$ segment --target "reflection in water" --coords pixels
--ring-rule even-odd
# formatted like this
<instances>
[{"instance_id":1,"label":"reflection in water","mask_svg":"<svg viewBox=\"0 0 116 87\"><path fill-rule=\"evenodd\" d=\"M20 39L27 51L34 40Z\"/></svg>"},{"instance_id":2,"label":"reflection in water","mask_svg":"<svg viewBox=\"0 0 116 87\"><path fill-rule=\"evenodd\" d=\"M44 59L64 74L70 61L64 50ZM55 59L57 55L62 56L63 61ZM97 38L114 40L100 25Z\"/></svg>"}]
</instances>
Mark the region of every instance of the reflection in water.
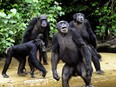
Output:
<instances>
[{"instance_id":1,"label":"reflection in water","mask_svg":"<svg viewBox=\"0 0 116 87\"><path fill-rule=\"evenodd\" d=\"M7 74L11 77L7 78L3 78L0 74L0 87L61 87L62 83L61 82L61 78L60 81L55 81L52 77L51 67L50 60L50 55L51 57L50 53L48 53L49 59L49 65L47 65L45 66L48 72L46 77L44 78L42 77L40 71L39 74L37 69L35 73L36 78L31 78L31 76L29 74L24 77L20 76L17 75L17 71L18 63L15 59L13 59L11 64L7 72ZM101 54L103 58L102 63L101 61L102 70L103 70L106 72L102 75L96 75L95 73L95 69L93 68L94 70L92 79L92 83L94 87L116 87L116 54L108 53L101 53ZM70 81L70 87L84 87L84 83L82 79L83 78L77 77L73 77ZM58 66L58 72L61 77L61 70L63 65L62 61ZM0 71L1 73L4 63L4 58L1 62L0 60ZM26 65L27 72L29 73L29 71L28 62Z\"/></svg>"}]
</instances>

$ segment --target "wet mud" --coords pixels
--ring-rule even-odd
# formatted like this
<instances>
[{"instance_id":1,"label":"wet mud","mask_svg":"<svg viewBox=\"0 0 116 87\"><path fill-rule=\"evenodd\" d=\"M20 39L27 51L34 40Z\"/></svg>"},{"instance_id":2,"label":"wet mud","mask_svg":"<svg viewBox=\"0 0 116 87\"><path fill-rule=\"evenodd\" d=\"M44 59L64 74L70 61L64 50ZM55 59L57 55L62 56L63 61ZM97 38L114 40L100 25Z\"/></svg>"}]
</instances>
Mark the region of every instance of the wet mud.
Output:
<instances>
[{"instance_id":1,"label":"wet mud","mask_svg":"<svg viewBox=\"0 0 116 87\"><path fill-rule=\"evenodd\" d=\"M30 70L28 66L28 63L26 63L26 67L28 74L25 76L21 76L17 75L18 61L13 58L13 59L7 72L7 73L9 76L9 78L3 78L2 74L1 76L1 71L2 71L5 59L2 59L0 62L0 87L62 87L61 78L60 81L55 81L52 76L51 67L51 61L50 63L51 57L51 53L48 53L49 63L49 65L44 65L46 68L48 72L46 77L44 79L41 75L41 72L37 70L35 72L35 78L31 78L30 73L29 75ZM95 87L116 87L116 54L112 53L100 53L102 56L101 67L104 72L105 70L105 73L101 75L96 74L95 71L94 67L93 65L93 69L92 84ZM70 81L70 87L84 87L85 83L84 85L83 79L78 76L76 77L72 77ZM58 65L58 72L60 77L61 77L62 67L64 65L61 61Z\"/></svg>"}]
</instances>

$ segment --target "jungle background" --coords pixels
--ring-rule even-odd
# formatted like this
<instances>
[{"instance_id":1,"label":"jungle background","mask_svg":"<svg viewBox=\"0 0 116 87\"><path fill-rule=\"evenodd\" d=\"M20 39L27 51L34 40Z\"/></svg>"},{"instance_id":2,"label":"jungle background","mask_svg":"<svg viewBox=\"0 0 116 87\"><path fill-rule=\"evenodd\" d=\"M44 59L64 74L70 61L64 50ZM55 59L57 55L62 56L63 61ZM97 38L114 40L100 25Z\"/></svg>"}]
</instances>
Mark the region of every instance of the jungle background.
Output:
<instances>
[{"instance_id":1,"label":"jungle background","mask_svg":"<svg viewBox=\"0 0 116 87\"><path fill-rule=\"evenodd\" d=\"M51 40L55 32L57 32L57 30L55 28L55 24L60 20L65 20L69 22L74 19L72 17L74 13L80 12L84 13L86 17L90 22L93 32L96 34L98 42L98 51L103 51L112 52L116 53L116 10L116 0L0 0L0 57L3 57L5 54L5 50L9 47L21 43L21 39L24 32L27 26L29 21L34 17L36 17L40 15L40 14L44 14L48 15L48 19L50 23L50 29L51 27L50 34L50 38Z\"/></svg>"}]
</instances>

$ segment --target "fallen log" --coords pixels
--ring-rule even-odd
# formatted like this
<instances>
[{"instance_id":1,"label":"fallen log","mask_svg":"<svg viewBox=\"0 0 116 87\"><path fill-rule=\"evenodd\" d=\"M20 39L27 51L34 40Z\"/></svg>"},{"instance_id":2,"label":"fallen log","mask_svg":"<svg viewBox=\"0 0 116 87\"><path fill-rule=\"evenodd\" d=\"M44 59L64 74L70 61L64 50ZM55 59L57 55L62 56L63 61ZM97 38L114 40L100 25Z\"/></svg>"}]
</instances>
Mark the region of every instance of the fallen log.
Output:
<instances>
[{"instance_id":1,"label":"fallen log","mask_svg":"<svg viewBox=\"0 0 116 87\"><path fill-rule=\"evenodd\" d=\"M113 39L109 41L107 41L103 43L99 43L97 48L98 52L107 52L116 53L116 38L114 39Z\"/></svg>"}]
</instances>

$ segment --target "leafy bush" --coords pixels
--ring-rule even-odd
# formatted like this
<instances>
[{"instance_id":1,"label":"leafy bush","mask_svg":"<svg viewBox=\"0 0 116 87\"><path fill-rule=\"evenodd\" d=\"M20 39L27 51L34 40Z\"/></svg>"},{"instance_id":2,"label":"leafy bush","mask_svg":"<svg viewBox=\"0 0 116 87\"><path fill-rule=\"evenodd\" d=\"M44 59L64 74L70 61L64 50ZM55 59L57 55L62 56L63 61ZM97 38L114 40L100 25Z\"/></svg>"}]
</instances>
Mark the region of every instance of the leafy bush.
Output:
<instances>
[{"instance_id":1,"label":"leafy bush","mask_svg":"<svg viewBox=\"0 0 116 87\"><path fill-rule=\"evenodd\" d=\"M0 54L3 54L5 49L10 46L12 46L15 42L15 40L16 38L21 39L22 34L26 26L25 23L21 22L24 21L20 19L22 19L20 15L17 11L16 9L11 9L8 13L10 14L5 14L1 9L0 14L0 21L1 19L0 24L1 24L0 27Z\"/></svg>"},{"instance_id":2,"label":"leafy bush","mask_svg":"<svg viewBox=\"0 0 116 87\"><path fill-rule=\"evenodd\" d=\"M20 0L22 1L18 1L12 4L13 3L9 3L11 5L7 5L8 3L7 4L5 3L1 3L3 4L2 9L1 11L0 9L0 21L1 19L0 24L0 55L4 54L5 50L10 46L11 46L15 44L19 44L21 41L22 36L24 31L25 30L28 23L33 17L36 17L40 15L40 14L44 14L48 15L48 19L50 22L51 32L50 30L50 34L51 38L56 31L55 27L56 19L58 16L59 14L60 16L64 14L64 12L62 12L62 8L60 7L58 3L53 0L38 0L40 1L36 0Z\"/></svg>"},{"instance_id":3,"label":"leafy bush","mask_svg":"<svg viewBox=\"0 0 116 87\"><path fill-rule=\"evenodd\" d=\"M99 25L97 26L96 27L96 34L99 39L102 38L100 39L104 39L105 36L106 38L106 32L110 32L110 36L111 35L114 37L116 37L116 14L112 11L115 11L111 9L113 8L111 5L109 6L108 7L109 3L108 1L104 6L100 7L97 7L97 8L93 14L94 15L98 18L97 20L99 21Z\"/></svg>"}]
</instances>

